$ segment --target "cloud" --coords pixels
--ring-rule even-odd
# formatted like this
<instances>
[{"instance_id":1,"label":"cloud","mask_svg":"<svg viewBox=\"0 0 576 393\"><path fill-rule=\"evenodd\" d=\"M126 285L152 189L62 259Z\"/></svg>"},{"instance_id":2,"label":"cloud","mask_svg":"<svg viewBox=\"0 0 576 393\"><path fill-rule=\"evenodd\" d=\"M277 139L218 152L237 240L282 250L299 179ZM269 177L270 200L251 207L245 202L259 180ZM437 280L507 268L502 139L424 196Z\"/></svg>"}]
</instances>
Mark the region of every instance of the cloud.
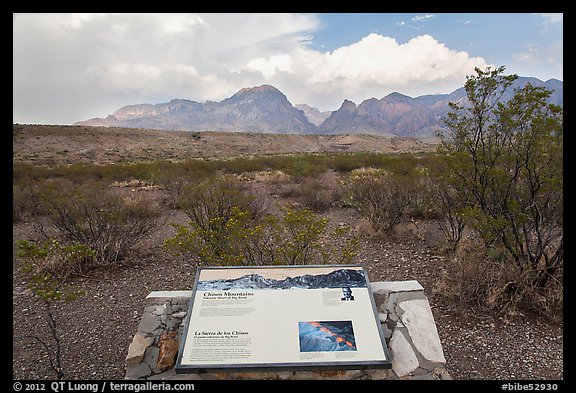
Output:
<instances>
[{"instance_id":1,"label":"cloud","mask_svg":"<svg viewBox=\"0 0 576 393\"><path fill-rule=\"evenodd\" d=\"M536 15L543 17L546 23L553 23L551 24L563 22L563 14L561 13L540 13Z\"/></svg>"},{"instance_id":2,"label":"cloud","mask_svg":"<svg viewBox=\"0 0 576 393\"><path fill-rule=\"evenodd\" d=\"M291 68L293 64L293 61L290 55L286 54L282 54L278 55L274 55L267 59L261 57L250 60L247 64L247 69L257 71L262 73L266 79L268 79L275 75L278 72L291 72Z\"/></svg>"},{"instance_id":3,"label":"cloud","mask_svg":"<svg viewBox=\"0 0 576 393\"><path fill-rule=\"evenodd\" d=\"M562 79L563 71L563 41L556 41L551 44L543 46L534 44L530 45L527 45L524 51L514 53L513 58L523 64L530 66L543 66L543 68L548 68L552 67L557 69L557 73L561 76L558 78Z\"/></svg>"},{"instance_id":4,"label":"cloud","mask_svg":"<svg viewBox=\"0 0 576 393\"><path fill-rule=\"evenodd\" d=\"M128 104L165 102L174 98L184 98L202 102L206 100L222 100L242 88L267 83L275 86L285 93L292 103L306 103L324 110L335 110L345 98L359 101L373 96L381 97L395 90L412 95L450 91L464 84L466 75L473 73L474 68L487 66L485 60L448 47L428 34L419 36L400 44L393 38L373 33L350 45L340 47L330 52L310 47L314 32L322 26L318 17L310 14L16 14L13 18L13 114L14 122L30 122L67 124L88 118L105 116ZM427 14L421 20L433 17Z\"/></svg>"},{"instance_id":5,"label":"cloud","mask_svg":"<svg viewBox=\"0 0 576 393\"><path fill-rule=\"evenodd\" d=\"M337 108L344 98L352 98L361 100L374 96L380 98L393 91L399 91L405 94L415 95L450 91L464 85L465 76L473 73L475 67L483 68L488 65L484 59L470 56L467 52L450 49L429 35L421 35L401 44L392 38L373 33L353 44L341 47L331 52L322 52L302 48L292 53L290 67L286 70L291 72L291 76L279 74L277 81L284 89L285 94L298 102L310 103L321 102L324 110Z\"/></svg>"},{"instance_id":6,"label":"cloud","mask_svg":"<svg viewBox=\"0 0 576 393\"><path fill-rule=\"evenodd\" d=\"M412 18L411 20L417 22L422 22L434 17L436 15L430 14L426 14L424 15L418 15Z\"/></svg>"}]
</instances>

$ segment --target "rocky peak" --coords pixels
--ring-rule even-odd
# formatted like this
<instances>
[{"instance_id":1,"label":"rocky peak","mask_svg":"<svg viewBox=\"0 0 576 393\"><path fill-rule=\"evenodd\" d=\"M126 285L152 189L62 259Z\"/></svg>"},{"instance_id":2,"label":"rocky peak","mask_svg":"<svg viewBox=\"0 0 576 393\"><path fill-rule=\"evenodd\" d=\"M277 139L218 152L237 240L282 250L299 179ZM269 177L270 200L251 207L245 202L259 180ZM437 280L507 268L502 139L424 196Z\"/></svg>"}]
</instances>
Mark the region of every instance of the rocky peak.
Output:
<instances>
[{"instance_id":1,"label":"rocky peak","mask_svg":"<svg viewBox=\"0 0 576 393\"><path fill-rule=\"evenodd\" d=\"M353 102L347 99L346 98L339 109L340 110L345 110L352 111L356 109L357 107L357 105Z\"/></svg>"},{"instance_id":2,"label":"rocky peak","mask_svg":"<svg viewBox=\"0 0 576 393\"><path fill-rule=\"evenodd\" d=\"M386 96L381 100L383 100L391 102L396 102L407 103L414 99L406 95L396 92L392 92Z\"/></svg>"}]
</instances>

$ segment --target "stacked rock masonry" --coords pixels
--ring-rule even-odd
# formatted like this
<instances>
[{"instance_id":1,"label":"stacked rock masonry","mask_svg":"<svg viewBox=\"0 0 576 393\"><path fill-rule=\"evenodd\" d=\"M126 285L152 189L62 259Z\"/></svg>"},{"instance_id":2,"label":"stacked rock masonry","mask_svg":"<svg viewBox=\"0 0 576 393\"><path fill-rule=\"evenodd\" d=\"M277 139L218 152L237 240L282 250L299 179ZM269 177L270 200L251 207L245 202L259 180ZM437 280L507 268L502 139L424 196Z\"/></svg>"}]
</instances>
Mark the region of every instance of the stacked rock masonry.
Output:
<instances>
[{"instance_id":1,"label":"stacked rock masonry","mask_svg":"<svg viewBox=\"0 0 576 393\"><path fill-rule=\"evenodd\" d=\"M125 379L175 380L214 379L416 379L452 379L445 368L445 359L431 309L423 288L417 281L397 281L393 282L373 282L371 286L388 347L392 357L392 369L339 370L335 371L217 372L197 374L176 374L174 368L192 291L159 291L150 293L146 299L146 305L138 329L128 349Z\"/></svg>"}]
</instances>

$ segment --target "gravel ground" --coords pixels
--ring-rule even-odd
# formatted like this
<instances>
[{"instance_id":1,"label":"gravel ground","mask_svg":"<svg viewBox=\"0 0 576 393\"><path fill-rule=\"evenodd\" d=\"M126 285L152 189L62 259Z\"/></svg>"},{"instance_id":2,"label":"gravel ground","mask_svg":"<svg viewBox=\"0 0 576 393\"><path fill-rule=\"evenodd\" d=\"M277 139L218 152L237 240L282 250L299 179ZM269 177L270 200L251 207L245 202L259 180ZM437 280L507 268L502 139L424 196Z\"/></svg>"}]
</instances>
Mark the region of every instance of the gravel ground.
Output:
<instances>
[{"instance_id":1,"label":"gravel ground","mask_svg":"<svg viewBox=\"0 0 576 393\"><path fill-rule=\"evenodd\" d=\"M435 233L433 224L420 222L406 227L391 239L379 239L363 234L358 262L365 263L371 281L418 280L423 286L429 298L447 361L446 368L455 379L509 380L514 379L563 380L563 325L540 318L536 319L521 315L512 320L505 322L472 310L460 311L458 306L435 294L433 289L442 271L439 262L443 257L436 254L433 247ZM127 265L114 271L95 271L73 280L72 285L85 291L85 295L74 301L58 305L55 309L62 348L62 362L66 379L124 379L124 360L144 307L146 294L156 290L178 290L191 289L196 268L183 258L167 254L160 246L162 239L172 234L172 228L167 225L144 242L137 254ZM55 379L49 365L47 355L35 341L25 336L46 337L48 331L42 305L28 293L18 260L13 260L13 379ZM325 214L333 225L347 223L358 226L358 217L350 210L334 209ZM18 223L13 225L13 240L32 239L33 234L30 223ZM186 217L176 211L169 220L184 222Z\"/></svg>"}]
</instances>

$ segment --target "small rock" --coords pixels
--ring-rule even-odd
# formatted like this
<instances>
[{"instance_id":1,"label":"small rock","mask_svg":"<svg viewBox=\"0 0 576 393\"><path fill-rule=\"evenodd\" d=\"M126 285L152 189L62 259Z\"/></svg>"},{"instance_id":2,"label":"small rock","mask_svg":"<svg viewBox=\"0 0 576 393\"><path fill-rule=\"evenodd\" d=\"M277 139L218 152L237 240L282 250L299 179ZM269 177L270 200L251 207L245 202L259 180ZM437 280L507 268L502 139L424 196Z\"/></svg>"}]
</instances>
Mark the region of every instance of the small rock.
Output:
<instances>
[{"instance_id":1,"label":"small rock","mask_svg":"<svg viewBox=\"0 0 576 393\"><path fill-rule=\"evenodd\" d=\"M153 338L145 336L138 332L135 335L130 345L128 350L128 354L125 360L127 365L132 365L140 363L143 360L146 349L153 343Z\"/></svg>"},{"instance_id":2,"label":"small rock","mask_svg":"<svg viewBox=\"0 0 576 393\"><path fill-rule=\"evenodd\" d=\"M178 341L175 337L175 331L170 333L165 333L160 336L159 343L159 350L158 361L157 365L160 372L165 371L174 366L177 354L179 349L179 345Z\"/></svg>"},{"instance_id":3,"label":"small rock","mask_svg":"<svg viewBox=\"0 0 576 393\"><path fill-rule=\"evenodd\" d=\"M148 376L151 374L151 370L147 363L142 362L136 365L131 365L127 367L125 379L137 379Z\"/></svg>"}]
</instances>

